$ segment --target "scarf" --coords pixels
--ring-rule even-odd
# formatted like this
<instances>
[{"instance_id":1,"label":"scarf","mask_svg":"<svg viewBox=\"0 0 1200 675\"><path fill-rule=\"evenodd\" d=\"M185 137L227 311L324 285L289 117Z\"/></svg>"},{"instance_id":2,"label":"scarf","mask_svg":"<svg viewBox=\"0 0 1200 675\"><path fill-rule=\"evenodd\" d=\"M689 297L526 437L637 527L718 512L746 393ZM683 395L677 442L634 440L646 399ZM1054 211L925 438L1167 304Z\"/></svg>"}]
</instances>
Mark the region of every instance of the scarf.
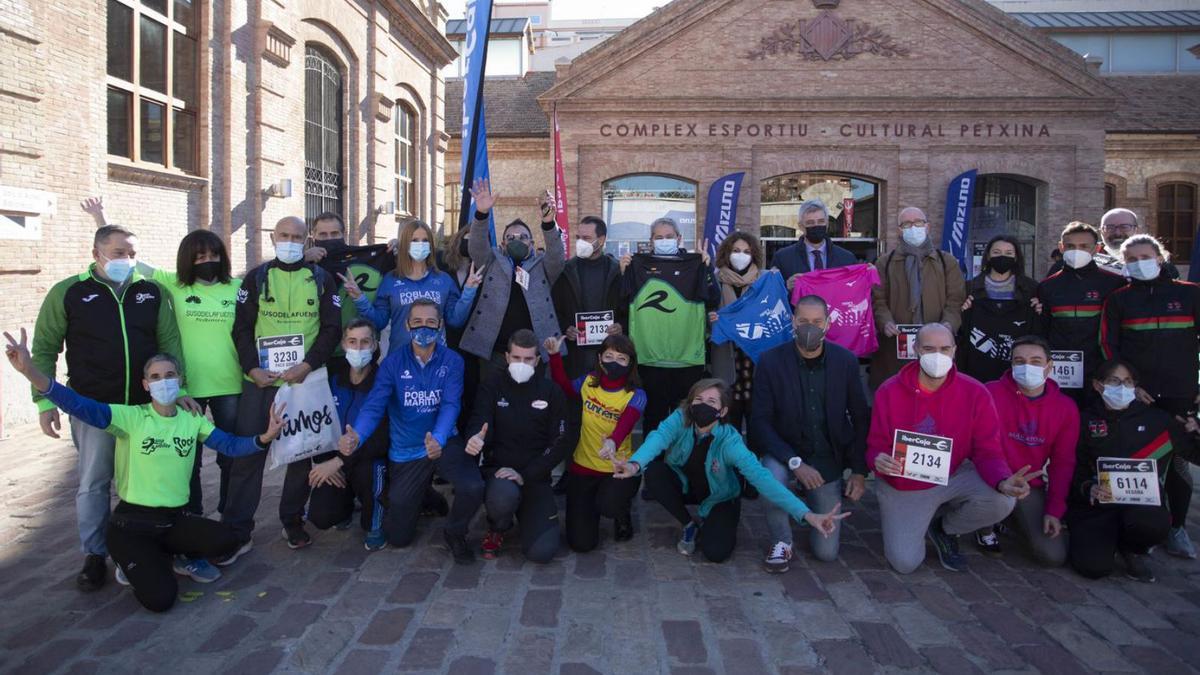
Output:
<instances>
[{"instance_id":1,"label":"scarf","mask_svg":"<svg viewBox=\"0 0 1200 675\"><path fill-rule=\"evenodd\" d=\"M758 279L760 272L755 264L751 263L744 273L739 273L728 267L721 267L718 271L718 275L721 286L721 307L727 306L737 300L738 294L736 289L746 287L752 284Z\"/></svg>"},{"instance_id":2,"label":"scarf","mask_svg":"<svg viewBox=\"0 0 1200 675\"><path fill-rule=\"evenodd\" d=\"M929 238L919 247L914 247L902 239L899 243L897 250L904 258L904 264L909 290L909 303L914 323L925 324L923 310L921 280L921 269L923 258L937 255L937 251Z\"/></svg>"}]
</instances>

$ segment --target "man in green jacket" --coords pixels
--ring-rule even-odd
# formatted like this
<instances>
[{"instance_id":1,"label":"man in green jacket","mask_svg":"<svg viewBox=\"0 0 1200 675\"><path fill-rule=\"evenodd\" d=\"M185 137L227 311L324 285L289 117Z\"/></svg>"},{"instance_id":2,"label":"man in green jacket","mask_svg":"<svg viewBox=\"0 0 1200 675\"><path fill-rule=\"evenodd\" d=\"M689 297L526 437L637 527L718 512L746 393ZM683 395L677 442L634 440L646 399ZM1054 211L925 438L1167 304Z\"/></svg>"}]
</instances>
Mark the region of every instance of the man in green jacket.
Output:
<instances>
[{"instance_id":1,"label":"man in green jacket","mask_svg":"<svg viewBox=\"0 0 1200 675\"><path fill-rule=\"evenodd\" d=\"M53 286L43 301L35 327L32 354L38 369L54 380L59 356L65 348L69 387L80 394L106 404L136 405L150 402L148 393L141 385L143 366L150 356L164 351L180 359L182 355L176 321L162 288L135 271L137 238L130 230L110 224L95 231L92 265L85 271L65 279ZM81 590L92 591L104 586L107 576L105 533L110 511L110 491L114 468L114 438L72 416L70 431L78 452L79 487L76 497L77 522L86 563L75 581ZM34 391L42 433L59 439L60 415L54 404ZM179 402L190 410L199 408L189 397L182 397Z\"/></svg>"}]
</instances>

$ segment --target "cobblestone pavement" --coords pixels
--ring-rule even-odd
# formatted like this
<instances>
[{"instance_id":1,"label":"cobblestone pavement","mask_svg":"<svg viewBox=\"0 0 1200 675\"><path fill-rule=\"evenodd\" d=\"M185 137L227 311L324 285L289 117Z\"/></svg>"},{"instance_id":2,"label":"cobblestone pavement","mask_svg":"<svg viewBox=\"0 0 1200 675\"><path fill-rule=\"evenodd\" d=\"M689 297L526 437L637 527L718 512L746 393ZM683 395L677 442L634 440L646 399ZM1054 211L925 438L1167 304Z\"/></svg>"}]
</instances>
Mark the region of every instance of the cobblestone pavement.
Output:
<instances>
[{"instance_id":1,"label":"cobblestone pavement","mask_svg":"<svg viewBox=\"0 0 1200 675\"><path fill-rule=\"evenodd\" d=\"M28 427L0 445L0 672L102 672L241 673L290 672L613 673L992 672L1189 672L1200 667L1200 564L1153 554L1159 583L1145 586L1122 578L1090 583L1064 570L1039 570L1013 542L1002 561L970 553L970 573L952 574L931 563L904 579L889 571L882 557L877 505L869 495L846 523L841 561L825 565L802 555L786 575L770 576L759 567L767 543L762 501L747 503L735 559L721 566L687 559L675 552L676 529L659 506L637 500L635 540L615 546L607 532L599 551L586 555L563 555L547 566L527 564L509 547L497 561L455 567L439 543L436 521L425 522L419 543L408 550L363 551L360 532L314 532L314 546L291 552L282 541L275 514L282 472L269 472L253 551L211 585L181 581L181 602L166 615L151 615L111 580L102 591L85 595L75 590L73 578L81 563L74 519L74 451L68 442L46 439ZM209 505L215 500L217 470L208 453L204 474Z\"/></svg>"}]
</instances>

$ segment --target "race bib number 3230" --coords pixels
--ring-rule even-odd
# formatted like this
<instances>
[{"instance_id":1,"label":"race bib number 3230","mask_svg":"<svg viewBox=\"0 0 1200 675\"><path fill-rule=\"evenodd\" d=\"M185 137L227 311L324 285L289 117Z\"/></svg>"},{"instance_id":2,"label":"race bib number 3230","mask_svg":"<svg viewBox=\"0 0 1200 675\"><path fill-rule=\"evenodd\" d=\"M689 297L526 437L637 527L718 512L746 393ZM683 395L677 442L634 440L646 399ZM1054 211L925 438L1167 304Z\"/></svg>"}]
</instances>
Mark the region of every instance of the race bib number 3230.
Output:
<instances>
[{"instance_id":1,"label":"race bib number 3230","mask_svg":"<svg viewBox=\"0 0 1200 675\"><path fill-rule=\"evenodd\" d=\"M900 477L938 485L947 485L949 479L953 440L950 438L896 429L894 434L893 459L901 465Z\"/></svg>"},{"instance_id":2,"label":"race bib number 3230","mask_svg":"<svg viewBox=\"0 0 1200 675\"><path fill-rule=\"evenodd\" d=\"M262 369L275 373L281 373L298 364L303 360L305 354L304 345L304 336L300 334L265 337L258 338L259 365Z\"/></svg>"}]
</instances>

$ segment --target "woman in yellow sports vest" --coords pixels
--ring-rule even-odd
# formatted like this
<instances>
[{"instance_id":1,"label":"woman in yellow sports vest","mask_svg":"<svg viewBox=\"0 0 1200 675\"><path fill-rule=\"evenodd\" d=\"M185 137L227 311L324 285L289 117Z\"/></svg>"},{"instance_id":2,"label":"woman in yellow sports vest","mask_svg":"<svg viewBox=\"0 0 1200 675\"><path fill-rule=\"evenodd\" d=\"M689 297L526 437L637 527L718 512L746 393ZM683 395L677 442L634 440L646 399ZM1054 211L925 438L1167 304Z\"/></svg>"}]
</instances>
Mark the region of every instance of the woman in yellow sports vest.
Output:
<instances>
[{"instance_id":1,"label":"woman in yellow sports vest","mask_svg":"<svg viewBox=\"0 0 1200 675\"><path fill-rule=\"evenodd\" d=\"M546 339L545 346L550 356L551 375L571 400L579 401L582 408L579 440L568 466L566 502L566 532L569 545L576 552L592 551L598 544L600 519L603 515L614 520L614 541L626 541L633 537L631 505L641 480L624 481L613 479L613 461L624 462L632 455L632 432L645 407L646 395L641 388L637 372L637 355L633 342L625 335L611 335L602 342L597 364L592 372L572 381L567 376L561 354L563 337Z\"/></svg>"}]
</instances>

